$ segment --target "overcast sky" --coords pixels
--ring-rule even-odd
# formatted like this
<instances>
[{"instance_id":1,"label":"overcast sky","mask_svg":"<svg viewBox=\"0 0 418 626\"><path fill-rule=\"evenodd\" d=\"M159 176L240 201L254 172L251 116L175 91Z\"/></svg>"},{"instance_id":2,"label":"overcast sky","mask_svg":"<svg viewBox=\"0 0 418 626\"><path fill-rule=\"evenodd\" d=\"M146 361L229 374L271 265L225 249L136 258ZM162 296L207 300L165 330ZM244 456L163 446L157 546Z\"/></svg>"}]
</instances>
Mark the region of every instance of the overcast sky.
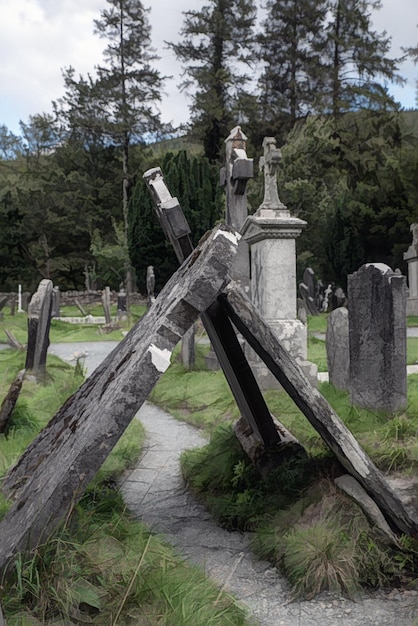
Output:
<instances>
[{"instance_id":1,"label":"overcast sky","mask_svg":"<svg viewBox=\"0 0 418 626\"><path fill-rule=\"evenodd\" d=\"M62 68L73 66L78 74L93 73L95 65L102 62L102 52L106 42L93 34L93 20L99 18L101 10L107 6L106 0L0 0L0 124L5 124L12 132L19 133L19 120L27 121L30 115L51 111L51 101L59 98L63 93ZM153 43L161 58L158 67L164 75L174 75L174 79L167 81L161 109L163 121L177 124L188 120L188 102L185 96L177 91L179 67L170 51L164 49L163 40L176 41L183 19L182 12L189 9L198 9L206 4L204 0L144 0L144 6L151 6L150 17ZM379 32L385 30L392 38L392 56L401 55L401 46L418 45L418 0L383 0L383 9L374 15L374 27ZM410 61L401 65L401 73L408 81L404 88L394 87L391 91L405 108L415 107L416 79L418 75L418 68Z\"/></svg>"}]
</instances>

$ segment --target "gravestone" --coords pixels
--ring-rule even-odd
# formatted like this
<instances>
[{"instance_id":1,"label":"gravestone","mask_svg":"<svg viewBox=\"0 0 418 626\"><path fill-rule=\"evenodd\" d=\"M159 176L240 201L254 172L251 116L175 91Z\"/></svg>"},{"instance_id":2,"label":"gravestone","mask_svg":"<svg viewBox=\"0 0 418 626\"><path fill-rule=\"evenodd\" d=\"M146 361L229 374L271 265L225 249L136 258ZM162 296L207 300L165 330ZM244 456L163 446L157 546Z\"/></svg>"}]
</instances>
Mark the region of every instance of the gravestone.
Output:
<instances>
[{"instance_id":1,"label":"gravestone","mask_svg":"<svg viewBox=\"0 0 418 626\"><path fill-rule=\"evenodd\" d=\"M315 274L313 269L309 267L307 267L304 271L303 273L302 282L307 286L309 295L314 301L316 289L315 288Z\"/></svg>"},{"instance_id":2,"label":"gravestone","mask_svg":"<svg viewBox=\"0 0 418 626\"><path fill-rule=\"evenodd\" d=\"M305 305L308 314L313 316L318 315L318 311L313 297L310 294L308 286L303 282L299 284L299 292L302 299Z\"/></svg>"},{"instance_id":3,"label":"gravestone","mask_svg":"<svg viewBox=\"0 0 418 626\"><path fill-rule=\"evenodd\" d=\"M60 288L58 287L53 287L52 294L52 302L51 317L60 317Z\"/></svg>"},{"instance_id":4,"label":"gravestone","mask_svg":"<svg viewBox=\"0 0 418 626\"><path fill-rule=\"evenodd\" d=\"M155 278L154 267L150 265L147 268L146 282L147 292L147 300L148 308L154 302L155 298Z\"/></svg>"},{"instance_id":5,"label":"gravestone","mask_svg":"<svg viewBox=\"0 0 418 626\"><path fill-rule=\"evenodd\" d=\"M46 375L46 367L47 351L49 344L49 334L51 318L52 298L52 293L53 285L51 280L43 279L39 284L38 289L32 297L28 307L28 340L25 369L29 373L33 374L38 382L44 382Z\"/></svg>"},{"instance_id":6,"label":"gravestone","mask_svg":"<svg viewBox=\"0 0 418 626\"><path fill-rule=\"evenodd\" d=\"M181 346L180 359L183 366L187 369L192 369L195 365L195 327L193 324L189 329L183 336L181 342Z\"/></svg>"},{"instance_id":7,"label":"gravestone","mask_svg":"<svg viewBox=\"0 0 418 626\"><path fill-rule=\"evenodd\" d=\"M127 308L127 295L124 289L122 288L121 288L118 294L117 301L117 316L119 321L125 321L128 319Z\"/></svg>"},{"instance_id":8,"label":"gravestone","mask_svg":"<svg viewBox=\"0 0 418 626\"><path fill-rule=\"evenodd\" d=\"M330 313L327 320L326 340L327 366L329 374L329 382L338 389L346 391L349 389L350 356L349 347L349 327L348 310L344 307L339 307Z\"/></svg>"},{"instance_id":9,"label":"gravestone","mask_svg":"<svg viewBox=\"0 0 418 626\"><path fill-rule=\"evenodd\" d=\"M105 320L105 324L107 325L111 325L112 320L111 319L111 304L110 291L110 287L106 286L102 293L102 301L104 312Z\"/></svg>"},{"instance_id":10,"label":"gravestone","mask_svg":"<svg viewBox=\"0 0 418 626\"><path fill-rule=\"evenodd\" d=\"M392 271L390 267L381 263L370 263L362 266L359 270L348 277L349 322L350 370L350 396L353 404L365 408L376 410L396 411L404 409L407 403L406 314L406 278Z\"/></svg>"}]
</instances>

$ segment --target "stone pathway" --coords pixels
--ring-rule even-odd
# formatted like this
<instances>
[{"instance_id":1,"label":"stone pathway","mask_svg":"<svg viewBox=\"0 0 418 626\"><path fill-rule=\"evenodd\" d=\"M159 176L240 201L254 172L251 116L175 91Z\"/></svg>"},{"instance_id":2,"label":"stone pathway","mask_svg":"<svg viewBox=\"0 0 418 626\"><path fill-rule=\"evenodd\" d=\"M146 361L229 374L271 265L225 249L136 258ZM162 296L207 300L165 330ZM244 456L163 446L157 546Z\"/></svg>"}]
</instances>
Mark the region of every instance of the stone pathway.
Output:
<instances>
[{"instance_id":1,"label":"stone pathway","mask_svg":"<svg viewBox=\"0 0 418 626\"><path fill-rule=\"evenodd\" d=\"M292 601L291 592L286 580L267 562L257 560L249 550L250 534L232 533L218 527L201 504L187 491L182 480L179 465L179 455L185 449L204 445L206 439L195 428L178 421L161 409L147 403L141 409L138 415L147 431L147 439L142 456L136 468L125 476L120 485L125 502L134 515L160 534L183 555L204 568L209 575L241 601L259 626L405 626L418 625L418 592L394 591L389 593L363 594L353 601L325 592L311 601Z\"/></svg>"}]
</instances>

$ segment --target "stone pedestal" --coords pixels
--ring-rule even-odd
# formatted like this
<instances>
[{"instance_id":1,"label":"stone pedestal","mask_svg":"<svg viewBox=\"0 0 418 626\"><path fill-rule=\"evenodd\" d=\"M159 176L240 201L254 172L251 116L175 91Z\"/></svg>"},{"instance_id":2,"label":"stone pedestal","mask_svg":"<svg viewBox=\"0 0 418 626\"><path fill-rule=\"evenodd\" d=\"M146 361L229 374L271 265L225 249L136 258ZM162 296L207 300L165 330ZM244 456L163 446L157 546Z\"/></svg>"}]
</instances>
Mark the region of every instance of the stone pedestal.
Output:
<instances>
[{"instance_id":1,"label":"stone pedestal","mask_svg":"<svg viewBox=\"0 0 418 626\"><path fill-rule=\"evenodd\" d=\"M266 208L262 205L254 215L247 218L241 232L251 248L251 294L253 303L288 351L297 360L311 380L316 378L316 371L312 364L304 365L307 355L307 328L297 317L296 251L295 241L305 227L307 222L291 216L284 204L278 209ZM276 387L278 383L261 361L253 353L248 355L262 388Z\"/></svg>"}]
</instances>

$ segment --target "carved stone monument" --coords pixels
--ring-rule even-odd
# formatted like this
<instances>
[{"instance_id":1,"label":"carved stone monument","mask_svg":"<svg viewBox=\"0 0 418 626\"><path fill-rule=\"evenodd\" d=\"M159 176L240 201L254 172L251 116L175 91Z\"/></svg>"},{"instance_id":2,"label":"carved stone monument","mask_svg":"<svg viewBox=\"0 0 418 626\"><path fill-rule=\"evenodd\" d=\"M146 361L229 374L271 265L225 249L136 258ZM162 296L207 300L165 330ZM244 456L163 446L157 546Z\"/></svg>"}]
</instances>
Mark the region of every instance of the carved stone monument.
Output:
<instances>
[{"instance_id":1,"label":"carved stone monument","mask_svg":"<svg viewBox=\"0 0 418 626\"><path fill-rule=\"evenodd\" d=\"M403 256L404 260L406 260L408 264L408 277L409 293L406 305L406 315L418 315L418 223L413 223L410 227L413 239L410 246Z\"/></svg>"},{"instance_id":2,"label":"carved stone monument","mask_svg":"<svg viewBox=\"0 0 418 626\"><path fill-rule=\"evenodd\" d=\"M246 187L248 180L254 176L253 159L247 158L246 149L247 139L240 126L236 126L225 141L226 147L226 164L221 170L221 183L226 189L226 223L233 228L236 232L240 231L248 215ZM249 289L249 276L250 276L248 243L242 238L239 243L238 253L231 271L231 275L238 284L248 293Z\"/></svg>"},{"instance_id":3,"label":"carved stone monument","mask_svg":"<svg viewBox=\"0 0 418 626\"><path fill-rule=\"evenodd\" d=\"M307 359L307 329L297 317L296 250L296 239L305 227L307 222L290 215L289 209L280 201L277 186L277 171L281 158L281 152L276 146L276 140L272 137L266 137L263 142L264 155L260 160L260 169L263 169L265 186L263 202L254 215L248 217L241 231L243 236L251 247L251 298L256 308L292 356L302 361ZM255 365L260 385L265 388L275 384L263 364ZM313 380L316 376L316 371L314 366L305 371Z\"/></svg>"}]
</instances>

